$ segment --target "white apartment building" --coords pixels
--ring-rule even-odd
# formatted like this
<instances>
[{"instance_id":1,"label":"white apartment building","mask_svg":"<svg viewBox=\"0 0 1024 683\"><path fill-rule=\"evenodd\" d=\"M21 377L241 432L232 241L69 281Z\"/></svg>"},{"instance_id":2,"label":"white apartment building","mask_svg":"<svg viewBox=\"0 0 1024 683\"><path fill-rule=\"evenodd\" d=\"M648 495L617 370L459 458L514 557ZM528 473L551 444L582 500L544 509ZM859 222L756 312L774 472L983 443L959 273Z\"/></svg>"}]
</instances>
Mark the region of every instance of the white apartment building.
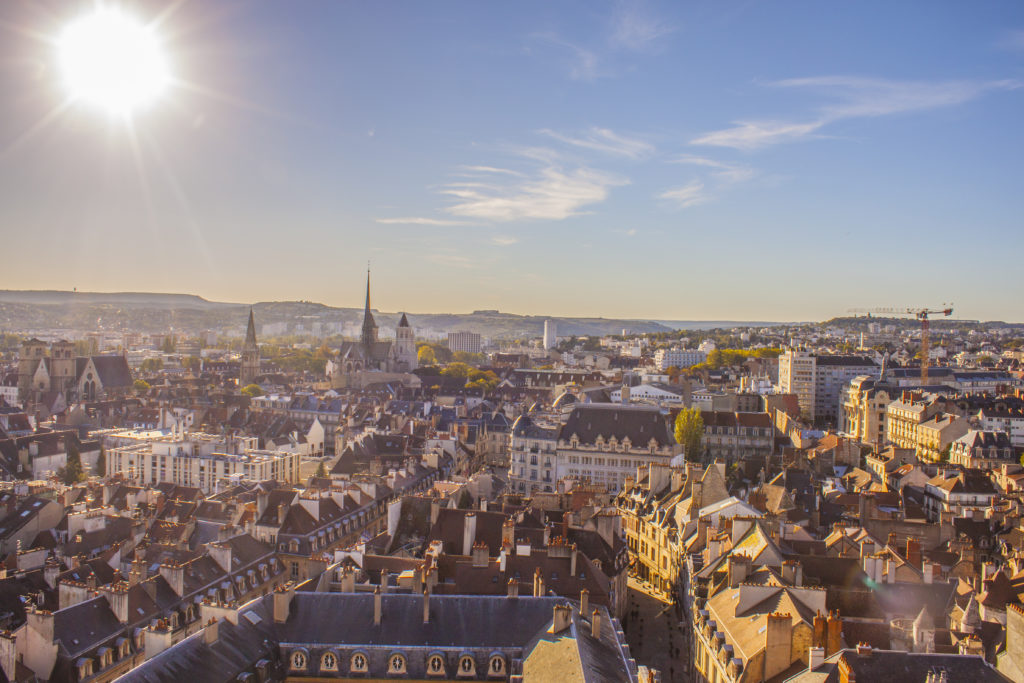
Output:
<instances>
[{"instance_id":1,"label":"white apartment building","mask_svg":"<svg viewBox=\"0 0 1024 683\"><path fill-rule=\"evenodd\" d=\"M206 492L212 491L218 482L231 478L254 482L272 480L298 484L301 456L298 452L260 450L257 437L227 437L199 432L187 432L175 429L168 433L147 432L148 438L129 440L136 442L112 448L107 453L107 475L119 473L127 480L141 485L168 482L183 486L197 487Z\"/></svg>"},{"instance_id":2,"label":"white apartment building","mask_svg":"<svg viewBox=\"0 0 1024 683\"><path fill-rule=\"evenodd\" d=\"M676 349L659 349L655 352L654 359L655 363L659 370L664 371L671 367L684 369L703 362L706 360L706 354L698 350Z\"/></svg>"},{"instance_id":3,"label":"white apartment building","mask_svg":"<svg viewBox=\"0 0 1024 683\"><path fill-rule=\"evenodd\" d=\"M522 416L515 422L510 439L510 489L520 493L555 490L555 484L564 477L606 486L611 493L621 490L627 477L634 477L637 469L652 464L668 465L681 450L672 437L664 415L657 407L613 404L576 404L563 424L542 426L536 417Z\"/></svg>"},{"instance_id":4,"label":"white apartment building","mask_svg":"<svg viewBox=\"0 0 1024 683\"><path fill-rule=\"evenodd\" d=\"M855 378L862 375L878 378L882 369L872 358L849 355L822 355L793 349L789 349L779 357L779 388L781 393L789 393L797 395L802 415L814 421L825 420L837 424L840 411L840 393Z\"/></svg>"},{"instance_id":5,"label":"white apartment building","mask_svg":"<svg viewBox=\"0 0 1024 683\"><path fill-rule=\"evenodd\" d=\"M453 352L459 351L478 354L482 349L482 339L480 334L466 331L461 331L457 332L448 332L448 348Z\"/></svg>"}]
</instances>

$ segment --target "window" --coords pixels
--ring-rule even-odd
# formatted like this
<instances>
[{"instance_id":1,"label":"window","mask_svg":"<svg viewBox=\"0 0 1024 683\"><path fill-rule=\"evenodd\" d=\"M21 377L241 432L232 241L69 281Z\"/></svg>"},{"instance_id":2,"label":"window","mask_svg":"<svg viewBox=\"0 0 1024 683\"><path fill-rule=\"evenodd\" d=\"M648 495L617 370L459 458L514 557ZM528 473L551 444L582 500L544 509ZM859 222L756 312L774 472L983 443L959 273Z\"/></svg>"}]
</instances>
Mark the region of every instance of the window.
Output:
<instances>
[{"instance_id":1,"label":"window","mask_svg":"<svg viewBox=\"0 0 1024 683\"><path fill-rule=\"evenodd\" d=\"M303 651L294 651L290 660L291 670L305 670L307 660L306 655Z\"/></svg>"},{"instance_id":2,"label":"window","mask_svg":"<svg viewBox=\"0 0 1024 683\"><path fill-rule=\"evenodd\" d=\"M336 655L330 651L322 655L320 669L323 671L336 671L338 662Z\"/></svg>"},{"instance_id":3,"label":"window","mask_svg":"<svg viewBox=\"0 0 1024 683\"><path fill-rule=\"evenodd\" d=\"M368 670L368 661L366 655L361 652L357 652L351 657L350 670L353 673L366 673Z\"/></svg>"},{"instance_id":4,"label":"window","mask_svg":"<svg viewBox=\"0 0 1024 683\"><path fill-rule=\"evenodd\" d=\"M472 656L468 655L464 655L459 658L458 673L459 677L466 677L475 676L475 662Z\"/></svg>"},{"instance_id":5,"label":"window","mask_svg":"<svg viewBox=\"0 0 1024 683\"><path fill-rule=\"evenodd\" d=\"M428 657L427 670L428 675L435 676L444 676L445 674L444 658L439 654L435 654Z\"/></svg>"},{"instance_id":6,"label":"window","mask_svg":"<svg viewBox=\"0 0 1024 683\"><path fill-rule=\"evenodd\" d=\"M389 657L388 664L388 674L404 674L406 671L406 661L404 656L400 654L394 654Z\"/></svg>"},{"instance_id":7,"label":"window","mask_svg":"<svg viewBox=\"0 0 1024 683\"><path fill-rule=\"evenodd\" d=\"M503 676L505 672L505 659L500 655L492 655L489 661L488 672L488 676Z\"/></svg>"}]
</instances>

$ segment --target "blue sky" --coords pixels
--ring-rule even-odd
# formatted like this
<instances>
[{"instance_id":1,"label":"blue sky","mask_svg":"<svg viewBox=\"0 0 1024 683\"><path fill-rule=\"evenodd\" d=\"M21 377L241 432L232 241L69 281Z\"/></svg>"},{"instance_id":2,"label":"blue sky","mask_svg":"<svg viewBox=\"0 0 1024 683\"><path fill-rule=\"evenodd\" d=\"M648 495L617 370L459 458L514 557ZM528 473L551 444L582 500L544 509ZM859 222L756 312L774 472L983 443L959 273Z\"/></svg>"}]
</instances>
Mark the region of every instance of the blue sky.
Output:
<instances>
[{"instance_id":1,"label":"blue sky","mask_svg":"<svg viewBox=\"0 0 1024 683\"><path fill-rule=\"evenodd\" d=\"M176 83L158 103L125 121L79 105L70 106L54 69L54 37L90 3L12 1L0 5L0 198L6 247L35 257L5 261L3 287L186 292L233 301L298 299L359 306L366 260L374 262L374 304L384 310L455 311L490 308L523 313L681 319L809 320L842 315L850 307L955 304L958 317L1023 321L1024 150L1024 5L1015 2L965 3L344 2L316 3L237 1L121 4L157 27Z\"/></svg>"}]
</instances>

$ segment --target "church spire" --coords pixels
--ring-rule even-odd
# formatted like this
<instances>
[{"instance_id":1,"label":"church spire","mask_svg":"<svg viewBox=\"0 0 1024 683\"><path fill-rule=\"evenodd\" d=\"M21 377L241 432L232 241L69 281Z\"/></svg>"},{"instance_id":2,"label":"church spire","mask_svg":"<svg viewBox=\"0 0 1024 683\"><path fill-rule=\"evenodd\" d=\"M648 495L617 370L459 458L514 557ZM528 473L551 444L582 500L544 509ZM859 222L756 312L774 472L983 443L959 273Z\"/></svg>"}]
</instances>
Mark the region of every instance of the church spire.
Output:
<instances>
[{"instance_id":1,"label":"church spire","mask_svg":"<svg viewBox=\"0 0 1024 683\"><path fill-rule=\"evenodd\" d=\"M366 297L362 327L362 342L364 346L368 347L377 340L377 326L371 312L370 303L370 271L368 267L367 273Z\"/></svg>"},{"instance_id":2,"label":"church spire","mask_svg":"<svg viewBox=\"0 0 1024 683\"><path fill-rule=\"evenodd\" d=\"M250 306L250 314L249 314L247 330L245 341L246 346L250 345L255 346L257 343L255 330L253 309Z\"/></svg>"}]
</instances>

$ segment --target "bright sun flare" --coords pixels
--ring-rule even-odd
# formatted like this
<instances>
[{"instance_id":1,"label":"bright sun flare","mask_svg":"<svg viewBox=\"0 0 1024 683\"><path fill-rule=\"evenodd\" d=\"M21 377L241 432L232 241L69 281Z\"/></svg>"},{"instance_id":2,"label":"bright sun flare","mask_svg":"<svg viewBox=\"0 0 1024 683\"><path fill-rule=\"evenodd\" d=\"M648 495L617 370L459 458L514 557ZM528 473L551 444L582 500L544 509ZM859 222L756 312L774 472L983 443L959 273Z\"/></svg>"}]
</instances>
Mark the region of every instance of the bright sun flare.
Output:
<instances>
[{"instance_id":1,"label":"bright sun flare","mask_svg":"<svg viewBox=\"0 0 1024 683\"><path fill-rule=\"evenodd\" d=\"M149 28L114 10L104 9L75 21L65 29L58 43L61 70L73 97L120 115L127 115L157 98L165 89L169 81L169 74L166 62L157 38Z\"/></svg>"}]
</instances>

